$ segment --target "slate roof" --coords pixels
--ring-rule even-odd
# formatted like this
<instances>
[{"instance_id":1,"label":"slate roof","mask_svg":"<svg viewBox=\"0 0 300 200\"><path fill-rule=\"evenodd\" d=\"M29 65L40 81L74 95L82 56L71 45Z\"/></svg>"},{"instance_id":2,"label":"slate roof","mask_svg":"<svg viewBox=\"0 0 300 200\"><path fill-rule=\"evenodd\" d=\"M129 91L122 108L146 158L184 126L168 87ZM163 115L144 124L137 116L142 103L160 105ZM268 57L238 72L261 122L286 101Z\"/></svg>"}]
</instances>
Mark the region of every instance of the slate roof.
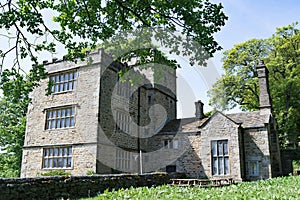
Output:
<instances>
[{"instance_id":1,"label":"slate roof","mask_svg":"<svg viewBox=\"0 0 300 200\"><path fill-rule=\"evenodd\" d=\"M198 118L192 117L194 118L188 118L176 119L172 120L165 125L161 130L159 134L174 134L178 132L195 132L199 130L201 126L211 118L212 117L207 117L200 120ZM264 127L265 123L269 123L270 115L261 115L259 111L254 111L252 112L245 112L229 114L221 114L227 117L237 124L242 124L240 125L244 128L255 128Z\"/></svg>"},{"instance_id":2,"label":"slate roof","mask_svg":"<svg viewBox=\"0 0 300 200\"><path fill-rule=\"evenodd\" d=\"M169 133L184 132L188 132L195 131L200 128L198 127L200 126L206 122L209 118L204 118L200 120L198 118L192 117L194 118L188 118L176 119L172 120L165 125L161 130L160 133Z\"/></svg>"},{"instance_id":3,"label":"slate roof","mask_svg":"<svg viewBox=\"0 0 300 200\"><path fill-rule=\"evenodd\" d=\"M270 115L262 115L261 116L260 111L254 111L252 112L245 112L229 114L227 114L225 115L238 123L243 123L240 125L244 128L251 128L260 127L264 127L265 123L268 123L270 118Z\"/></svg>"}]
</instances>

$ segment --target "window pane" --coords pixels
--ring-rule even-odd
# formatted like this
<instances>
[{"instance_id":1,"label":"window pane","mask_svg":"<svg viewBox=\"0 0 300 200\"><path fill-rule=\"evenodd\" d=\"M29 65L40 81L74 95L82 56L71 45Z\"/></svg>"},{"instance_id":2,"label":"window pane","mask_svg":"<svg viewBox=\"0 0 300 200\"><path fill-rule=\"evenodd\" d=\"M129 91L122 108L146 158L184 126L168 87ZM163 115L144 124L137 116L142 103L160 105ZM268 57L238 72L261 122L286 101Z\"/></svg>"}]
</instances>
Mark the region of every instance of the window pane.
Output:
<instances>
[{"instance_id":1,"label":"window pane","mask_svg":"<svg viewBox=\"0 0 300 200\"><path fill-rule=\"evenodd\" d=\"M56 85L55 83L54 88L54 92L59 92L58 88L59 88L57 83Z\"/></svg>"},{"instance_id":2,"label":"window pane","mask_svg":"<svg viewBox=\"0 0 300 200\"><path fill-rule=\"evenodd\" d=\"M69 73L66 73L65 76L65 81L68 81L69 79Z\"/></svg>"},{"instance_id":3,"label":"window pane","mask_svg":"<svg viewBox=\"0 0 300 200\"><path fill-rule=\"evenodd\" d=\"M69 81L68 90L73 90L73 82L71 81L70 83Z\"/></svg>"},{"instance_id":4,"label":"window pane","mask_svg":"<svg viewBox=\"0 0 300 200\"><path fill-rule=\"evenodd\" d=\"M53 156L53 149L49 149L49 156Z\"/></svg>"},{"instance_id":5,"label":"window pane","mask_svg":"<svg viewBox=\"0 0 300 200\"><path fill-rule=\"evenodd\" d=\"M173 143L173 147L174 149L178 149L179 145L178 144L178 140L174 140Z\"/></svg>"},{"instance_id":6,"label":"window pane","mask_svg":"<svg viewBox=\"0 0 300 200\"><path fill-rule=\"evenodd\" d=\"M51 129L51 121L50 119L47 123L47 129Z\"/></svg>"},{"instance_id":7,"label":"window pane","mask_svg":"<svg viewBox=\"0 0 300 200\"><path fill-rule=\"evenodd\" d=\"M71 119L71 124L70 125L71 127L75 126L75 120L73 116Z\"/></svg>"},{"instance_id":8,"label":"window pane","mask_svg":"<svg viewBox=\"0 0 300 200\"><path fill-rule=\"evenodd\" d=\"M73 72L72 72L68 75L70 75L69 78L69 80L72 80L73 78Z\"/></svg>"},{"instance_id":9,"label":"window pane","mask_svg":"<svg viewBox=\"0 0 300 200\"><path fill-rule=\"evenodd\" d=\"M58 149L56 148L54 148L54 156L58 156Z\"/></svg>"},{"instance_id":10,"label":"window pane","mask_svg":"<svg viewBox=\"0 0 300 200\"><path fill-rule=\"evenodd\" d=\"M64 91L63 86L65 85L62 83L58 84L60 85L59 90L60 91Z\"/></svg>"},{"instance_id":11,"label":"window pane","mask_svg":"<svg viewBox=\"0 0 300 200\"><path fill-rule=\"evenodd\" d=\"M64 82L64 75L60 75L60 82Z\"/></svg>"},{"instance_id":12,"label":"window pane","mask_svg":"<svg viewBox=\"0 0 300 200\"><path fill-rule=\"evenodd\" d=\"M61 126L62 128L66 127L65 124L65 119L61 119Z\"/></svg>"},{"instance_id":13,"label":"window pane","mask_svg":"<svg viewBox=\"0 0 300 200\"><path fill-rule=\"evenodd\" d=\"M225 157L224 159L224 163L225 167L224 174L227 175L229 174L229 161L228 157Z\"/></svg>"},{"instance_id":14,"label":"window pane","mask_svg":"<svg viewBox=\"0 0 300 200\"><path fill-rule=\"evenodd\" d=\"M77 79L78 75L78 72L76 71L75 70L74 74L73 78L74 77L73 79Z\"/></svg>"},{"instance_id":15,"label":"window pane","mask_svg":"<svg viewBox=\"0 0 300 200\"><path fill-rule=\"evenodd\" d=\"M44 168L48 168L49 166L48 162L49 160L48 159L44 159Z\"/></svg>"},{"instance_id":16,"label":"window pane","mask_svg":"<svg viewBox=\"0 0 300 200\"><path fill-rule=\"evenodd\" d=\"M165 148L168 148L168 140L165 140L164 143Z\"/></svg>"},{"instance_id":17,"label":"window pane","mask_svg":"<svg viewBox=\"0 0 300 200\"><path fill-rule=\"evenodd\" d=\"M51 129L54 129L56 124L55 121L56 120L51 120Z\"/></svg>"},{"instance_id":18,"label":"window pane","mask_svg":"<svg viewBox=\"0 0 300 200\"><path fill-rule=\"evenodd\" d=\"M57 119L56 128L61 128L61 120L59 119Z\"/></svg>"},{"instance_id":19,"label":"window pane","mask_svg":"<svg viewBox=\"0 0 300 200\"><path fill-rule=\"evenodd\" d=\"M70 127L70 118L66 118L65 127Z\"/></svg>"},{"instance_id":20,"label":"window pane","mask_svg":"<svg viewBox=\"0 0 300 200\"><path fill-rule=\"evenodd\" d=\"M52 168L53 166L53 159L51 157L49 160L49 168Z\"/></svg>"},{"instance_id":21,"label":"window pane","mask_svg":"<svg viewBox=\"0 0 300 200\"><path fill-rule=\"evenodd\" d=\"M61 110L57 110L57 117L61 117Z\"/></svg>"},{"instance_id":22,"label":"window pane","mask_svg":"<svg viewBox=\"0 0 300 200\"><path fill-rule=\"evenodd\" d=\"M72 107L72 111L71 115L75 115L75 107Z\"/></svg>"},{"instance_id":23,"label":"window pane","mask_svg":"<svg viewBox=\"0 0 300 200\"><path fill-rule=\"evenodd\" d=\"M72 148L68 148L68 155L72 155Z\"/></svg>"},{"instance_id":24,"label":"window pane","mask_svg":"<svg viewBox=\"0 0 300 200\"><path fill-rule=\"evenodd\" d=\"M55 111L51 111L53 112L52 117L52 118L56 118L56 110L53 110Z\"/></svg>"},{"instance_id":25,"label":"window pane","mask_svg":"<svg viewBox=\"0 0 300 200\"><path fill-rule=\"evenodd\" d=\"M63 158L63 167L67 167L67 158Z\"/></svg>"},{"instance_id":26,"label":"window pane","mask_svg":"<svg viewBox=\"0 0 300 200\"><path fill-rule=\"evenodd\" d=\"M223 148L224 146L224 155L228 155L228 142L226 141L224 141L223 146L224 144Z\"/></svg>"},{"instance_id":27,"label":"window pane","mask_svg":"<svg viewBox=\"0 0 300 200\"><path fill-rule=\"evenodd\" d=\"M62 156L63 154L63 148L59 148L59 156Z\"/></svg>"},{"instance_id":28,"label":"window pane","mask_svg":"<svg viewBox=\"0 0 300 200\"><path fill-rule=\"evenodd\" d=\"M64 85L64 89L65 91L69 90L68 87L68 82L65 82Z\"/></svg>"},{"instance_id":29,"label":"window pane","mask_svg":"<svg viewBox=\"0 0 300 200\"><path fill-rule=\"evenodd\" d=\"M68 160L67 167L71 167L72 159L73 158L68 158Z\"/></svg>"},{"instance_id":30,"label":"window pane","mask_svg":"<svg viewBox=\"0 0 300 200\"><path fill-rule=\"evenodd\" d=\"M47 116L48 119L52 118L52 111L49 111L48 114L48 118Z\"/></svg>"},{"instance_id":31,"label":"window pane","mask_svg":"<svg viewBox=\"0 0 300 200\"><path fill-rule=\"evenodd\" d=\"M46 156L47 157L49 153L48 154L48 149L44 149L44 156Z\"/></svg>"},{"instance_id":32,"label":"window pane","mask_svg":"<svg viewBox=\"0 0 300 200\"><path fill-rule=\"evenodd\" d=\"M62 158L58 158L58 167L62 168L63 166L63 159Z\"/></svg>"},{"instance_id":33,"label":"window pane","mask_svg":"<svg viewBox=\"0 0 300 200\"><path fill-rule=\"evenodd\" d=\"M63 108L61 111L61 117L65 117L65 110Z\"/></svg>"},{"instance_id":34,"label":"window pane","mask_svg":"<svg viewBox=\"0 0 300 200\"><path fill-rule=\"evenodd\" d=\"M66 111L66 116L70 116L71 112L70 108L67 108Z\"/></svg>"},{"instance_id":35,"label":"window pane","mask_svg":"<svg viewBox=\"0 0 300 200\"><path fill-rule=\"evenodd\" d=\"M213 158L213 175L219 174L218 173L218 162L217 158Z\"/></svg>"},{"instance_id":36,"label":"window pane","mask_svg":"<svg viewBox=\"0 0 300 200\"><path fill-rule=\"evenodd\" d=\"M219 174L224 174L224 162L222 157L218 159L218 162Z\"/></svg>"},{"instance_id":37,"label":"window pane","mask_svg":"<svg viewBox=\"0 0 300 200\"><path fill-rule=\"evenodd\" d=\"M213 156L217 156L217 143L214 141L212 141L212 154Z\"/></svg>"},{"instance_id":38,"label":"window pane","mask_svg":"<svg viewBox=\"0 0 300 200\"><path fill-rule=\"evenodd\" d=\"M221 156L223 155L223 144L222 146L223 142L222 141L218 141L218 155Z\"/></svg>"}]
</instances>

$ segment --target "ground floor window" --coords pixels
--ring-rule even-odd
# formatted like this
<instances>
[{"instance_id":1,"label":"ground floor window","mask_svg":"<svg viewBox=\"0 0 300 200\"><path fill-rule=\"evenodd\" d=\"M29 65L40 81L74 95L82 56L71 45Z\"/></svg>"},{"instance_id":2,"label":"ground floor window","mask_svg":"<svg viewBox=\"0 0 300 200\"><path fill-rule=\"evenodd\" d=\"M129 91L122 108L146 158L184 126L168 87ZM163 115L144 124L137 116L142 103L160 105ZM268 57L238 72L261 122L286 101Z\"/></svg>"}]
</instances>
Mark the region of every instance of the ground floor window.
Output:
<instances>
[{"instance_id":1,"label":"ground floor window","mask_svg":"<svg viewBox=\"0 0 300 200\"><path fill-rule=\"evenodd\" d=\"M178 140L172 139L174 140L170 139L166 139L168 140L163 140L163 144L165 149L178 149L179 147L179 145Z\"/></svg>"},{"instance_id":2,"label":"ground floor window","mask_svg":"<svg viewBox=\"0 0 300 200\"><path fill-rule=\"evenodd\" d=\"M176 165L170 165L166 166L166 172L169 173L176 172Z\"/></svg>"},{"instance_id":3,"label":"ground floor window","mask_svg":"<svg viewBox=\"0 0 300 200\"><path fill-rule=\"evenodd\" d=\"M216 140L211 142L211 146L212 162L212 174L215 175L228 175L229 173L229 164L228 145L228 140Z\"/></svg>"},{"instance_id":4,"label":"ground floor window","mask_svg":"<svg viewBox=\"0 0 300 200\"><path fill-rule=\"evenodd\" d=\"M125 171L130 169L130 153L131 152L127 151L121 149L117 149L116 152L116 169L121 171L123 170Z\"/></svg>"},{"instance_id":5,"label":"ground floor window","mask_svg":"<svg viewBox=\"0 0 300 200\"><path fill-rule=\"evenodd\" d=\"M50 148L44 148L43 151L43 168L47 169L58 168L71 168L72 166L72 147L52 147Z\"/></svg>"},{"instance_id":6,"label":"ground floor window","mask_svg":"<svg viewBox=\"0 0 300 200\"><path fill-rule=\"evenodd\" d=\"M249 176L259 176L259 161L257 160L249 160L248 163L248 172Z\"/></svg>"}]
</instances>

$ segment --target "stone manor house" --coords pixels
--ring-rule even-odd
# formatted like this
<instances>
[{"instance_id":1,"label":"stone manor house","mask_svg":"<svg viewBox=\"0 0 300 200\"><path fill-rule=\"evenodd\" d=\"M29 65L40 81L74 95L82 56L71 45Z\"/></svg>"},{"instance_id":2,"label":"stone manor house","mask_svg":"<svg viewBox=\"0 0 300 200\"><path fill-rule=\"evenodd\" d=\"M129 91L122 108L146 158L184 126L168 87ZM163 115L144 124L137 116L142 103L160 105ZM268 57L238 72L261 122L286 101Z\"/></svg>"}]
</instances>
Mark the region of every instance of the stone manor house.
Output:
<instances>
[{"instance_id":1,"label":"stone manor house","mask_svg":"<svg viewBox=\"0 0 300 200\"><path fill-rule=\"evenodd\" d=\"M196 113L193 118L176 119L176 70L158 65L148 69L138 69L132 66L128 72L130 79L138 80L133 83L120 80L118 73L124 69L124 64L116 63L101 49L87 55L89 61L79 61L75 63L54 59L52 63L45 63L49 77L41 81L40 85L31 94L32 102L29 106L22 161L21 177L31 177L38 176L48 171L61 169L69 172L73 175L85 175L90 172L102 174L111 173L140 173L160 171L185 173L188 177L199 178L230 177L237 181L265 179L281 175L281 167L279 146L271 110L271 104L268 86L268 72L266 67L262 64L257 67L260 89L260 110L246 113L226 114L217 111L210 117L205 116L203 110L203 104L200 100L195 103ZM49 83L52 91L50 95L44 95Z\"/></svg>"}]
</instances>

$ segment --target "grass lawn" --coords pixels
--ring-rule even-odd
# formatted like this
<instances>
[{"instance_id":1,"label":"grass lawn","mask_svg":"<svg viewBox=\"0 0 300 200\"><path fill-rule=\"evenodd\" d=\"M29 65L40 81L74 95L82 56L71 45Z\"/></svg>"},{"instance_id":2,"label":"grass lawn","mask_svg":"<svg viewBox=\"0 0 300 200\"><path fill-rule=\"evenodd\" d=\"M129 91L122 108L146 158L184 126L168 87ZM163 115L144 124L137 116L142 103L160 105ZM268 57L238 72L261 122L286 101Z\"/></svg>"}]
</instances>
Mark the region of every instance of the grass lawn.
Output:
<instances>
[{"instance_id":1,"label":"grass lawn","mask_svg":"<svg viewBox=\"0 0 300 200\"><path fill-rule=\"evenodd\" d=\"M223 200L234 199L247 199L251 200L258 199L267 199L265 200L274 199L300 199L300 176L289 176L291 177L276 178L263 181L251 182L245 182L234 185L222 187L214 188L183 187L177 187L165 185L154 188L149 188L145 187L125 189L110 192L106 191L98 196L94 198L81 199L86 200L90 199L95 200L110 199L114 199L118 200L123 199L149 200L162 199L202 199L217 199Z\"/></svg>"}]
</instances>

